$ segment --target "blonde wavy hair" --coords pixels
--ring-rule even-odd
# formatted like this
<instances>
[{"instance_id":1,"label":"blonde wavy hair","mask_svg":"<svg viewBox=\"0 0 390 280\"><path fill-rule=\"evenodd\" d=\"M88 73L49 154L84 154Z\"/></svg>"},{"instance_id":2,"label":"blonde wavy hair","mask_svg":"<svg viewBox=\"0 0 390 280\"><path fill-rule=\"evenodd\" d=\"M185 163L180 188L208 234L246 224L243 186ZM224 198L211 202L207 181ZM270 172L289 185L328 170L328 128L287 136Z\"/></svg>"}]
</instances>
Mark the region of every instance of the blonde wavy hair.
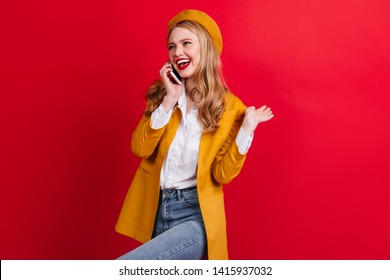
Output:
<instances>
[{"instance_id":1,"label":"blonde wavy hair","mask_svg":"<svg viewBox=\"0 0 390 280\"><path fill-rule=\"evenodd\" d=\"M194 21L184 20L173 26L168 32L167 37L167 41L172 31L175 27L179 27L187 29L197 35L199 40L201 51L200 58L200 62L193 76L195 86L189 93L191 99L198 105L198 116L203 128L204 133L213 131L218 128L218 122L222 115L225 109L225 96L228 90L222 74L222 64L219 56L207 31L201 25ZM164 86L161 80L156 80L146 93L145 97L147 101L147 105L144 114L149 117L157 107L161 104L166 93Z\"/></svg>"}]
</instances>

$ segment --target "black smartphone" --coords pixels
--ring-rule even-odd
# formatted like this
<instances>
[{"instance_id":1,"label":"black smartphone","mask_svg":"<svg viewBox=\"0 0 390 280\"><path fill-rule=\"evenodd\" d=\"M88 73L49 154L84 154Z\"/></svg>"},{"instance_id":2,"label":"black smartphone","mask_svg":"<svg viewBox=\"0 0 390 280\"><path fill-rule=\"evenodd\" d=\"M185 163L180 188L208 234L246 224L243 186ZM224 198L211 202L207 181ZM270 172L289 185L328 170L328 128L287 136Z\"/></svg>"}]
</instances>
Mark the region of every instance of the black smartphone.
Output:
<instances>
[{"instance_id":1,"label":"black smartphone","mask_svg":"<svg viewBox=\"0 0 390 280\"><path fill-rule=\"evenodd\" d=\"M182 84L181 81L182 78L181 77L173 66L172 67L172 71L170 71L170 75L175 83L180 85Z\"/></svg>"}]
</instances>

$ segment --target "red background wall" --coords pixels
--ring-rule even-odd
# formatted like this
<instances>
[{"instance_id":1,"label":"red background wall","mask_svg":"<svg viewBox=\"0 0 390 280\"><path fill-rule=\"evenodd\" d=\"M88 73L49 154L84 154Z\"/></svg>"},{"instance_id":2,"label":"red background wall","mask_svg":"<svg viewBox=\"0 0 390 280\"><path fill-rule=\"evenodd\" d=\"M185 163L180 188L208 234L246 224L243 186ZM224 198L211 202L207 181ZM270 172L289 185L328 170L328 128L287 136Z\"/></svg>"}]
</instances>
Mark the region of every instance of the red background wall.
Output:
<instances>
[{"instance_id":1,"label":"red background wall","mask_svg":"<svg viewBox=\"0 0 390 280\"><path fill-rule=\"evenodd\" d=\"M140 1L33 1L21 0L1 4L0 151L0 259L113 259L139 244L114 232L114 226L123 200L139 160L131 154L129 147L130 138L144 107L143 93L158 73L167 56L165 44L166 24L175 13L188 7L207 11L219 23L224 37L223 61L226 78L231 90L248 105L269 104L276 115L273 120L259 127L242 173L226 189L229 246L231 259L390 259L389 195L390 121L390 3L385 0L292 1L288 0L256 1Z\"/></svg>"}]
</instances>

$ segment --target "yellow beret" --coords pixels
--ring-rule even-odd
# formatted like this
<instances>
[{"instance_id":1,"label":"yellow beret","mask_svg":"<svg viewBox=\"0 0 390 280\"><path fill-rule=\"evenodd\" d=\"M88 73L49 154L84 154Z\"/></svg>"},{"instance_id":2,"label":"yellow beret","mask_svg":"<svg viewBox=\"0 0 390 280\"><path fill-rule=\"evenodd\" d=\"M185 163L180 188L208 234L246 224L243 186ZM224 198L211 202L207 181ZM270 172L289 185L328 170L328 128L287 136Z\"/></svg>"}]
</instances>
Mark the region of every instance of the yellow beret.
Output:
<instances>
[{"instance_id":1,"label":"yellow beret","mask_svg":"<svg viewBox=\"0 0 390 280\"><path fill-rule=\"evenodd\" d=\"M206 29L210 36L219 55L221 54L222 50L222 36L219 28L217 24L210 16L203 12L196 10L183 10L171 19L168 24L168 29L170 29L176 24L181 21L186 20L191 20L196 22L203 26Z\"/></svg>"}]
</instances>

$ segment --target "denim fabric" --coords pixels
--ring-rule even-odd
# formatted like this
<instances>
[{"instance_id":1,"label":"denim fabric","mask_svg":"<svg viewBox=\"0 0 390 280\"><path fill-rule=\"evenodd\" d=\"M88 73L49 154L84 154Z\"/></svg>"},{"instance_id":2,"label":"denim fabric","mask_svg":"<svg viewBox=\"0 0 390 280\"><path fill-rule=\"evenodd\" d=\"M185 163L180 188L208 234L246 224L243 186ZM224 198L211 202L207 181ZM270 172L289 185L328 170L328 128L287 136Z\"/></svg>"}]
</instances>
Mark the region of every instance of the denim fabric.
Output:
<instances>
[{"instance_id":1,"label":"denim fabric","mask_svg":"<svg viewBox=\"0 0 390 280\"><path fill-rule=\"evenodd\" d=\"M179 190L174 189L166 190L162 190L160 194L160 201L156 217L154 228L153 238L149 241L132 251L118 258L118 259L123 260L181 260L202 259L206 253L207 243L204 225L199 205L196 187Z\"/></svg>"}]
</instances>

